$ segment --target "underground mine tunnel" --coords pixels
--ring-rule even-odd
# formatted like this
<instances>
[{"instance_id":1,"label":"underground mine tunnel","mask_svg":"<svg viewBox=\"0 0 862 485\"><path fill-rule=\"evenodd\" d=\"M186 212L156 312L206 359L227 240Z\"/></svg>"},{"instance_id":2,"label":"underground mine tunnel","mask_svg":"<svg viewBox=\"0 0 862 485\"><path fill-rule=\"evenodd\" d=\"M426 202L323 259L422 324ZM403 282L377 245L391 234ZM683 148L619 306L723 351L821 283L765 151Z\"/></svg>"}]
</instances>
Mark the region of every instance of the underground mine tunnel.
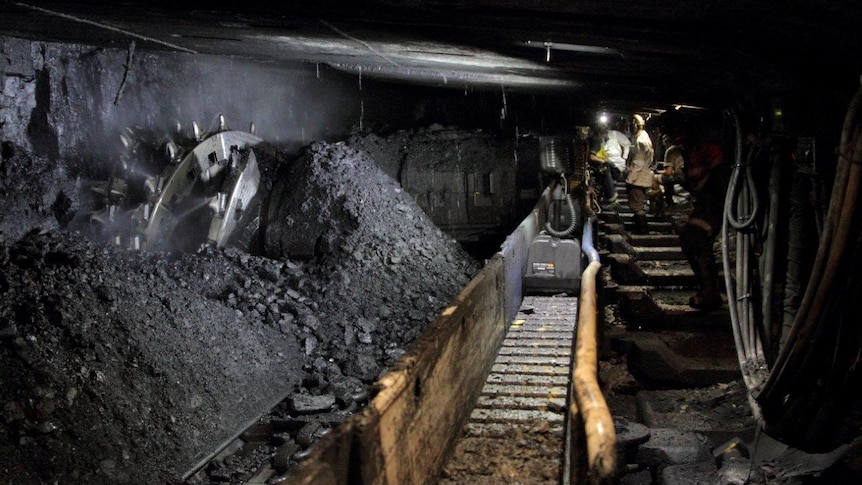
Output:
<instances>
[{"instance_id":1,"label":"underground mine tunnel","mask_svg":"<svg viewBox=\"0 0 862 485\"><path fill-rule=\"evenodd\" d=\"M410 1L296 2L282 6L18 1L0 3L0 267L0 466L4 483L144 484L267 483L768 483L772 484L857 483L860 478L858 279L859 87L862 7L855 2L731 2L619 2ZM624 180L611 181L618 202L599 200L601 170L589 165L587 139L606 123L632 140L634 114L644 119L657 162L663 162L671 121L697 127L720 147L729 176L722 228L715 228L714 255L722 277L719 305L706 311L688 305L698 277L680 248L680 229L693 211L693 194L679 184L639 228ZM599 412L578 388L583 372L598 382ZM591 340L597 363L579 360Z\"/></svg>"}]
</instances>

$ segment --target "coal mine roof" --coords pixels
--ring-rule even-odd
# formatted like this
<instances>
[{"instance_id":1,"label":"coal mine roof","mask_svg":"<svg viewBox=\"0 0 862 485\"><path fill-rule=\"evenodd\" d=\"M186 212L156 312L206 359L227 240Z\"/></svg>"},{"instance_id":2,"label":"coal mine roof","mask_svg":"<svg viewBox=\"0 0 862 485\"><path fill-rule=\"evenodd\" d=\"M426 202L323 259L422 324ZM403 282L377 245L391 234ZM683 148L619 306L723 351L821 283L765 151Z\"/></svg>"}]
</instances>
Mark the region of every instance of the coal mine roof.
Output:
<instances>
[{"instance_id":1,"label":"coal mine roof","mask_svg":"<svg viewBox=\"0 0 862 485\"><path fill-rule=\"evenodd\" d=\"M134 1L114 2L5 1L0 26L5 35L37 40L79 43L126 48L134 41L136 48L239 57L286 65L297 62L320 64L375 79L459 89L505 89L597 99L620 108L717 105L750 93L779 93L827 86L852 87L859 82L862 44L862 2L815 0L803 2L674 0L655 2L623 0L560 0L538 1L492 0L427 1L423 0L338 2L323 0L282 2L274 6L264 2L177 2L173 4Z\"/></svg>"}]
</instances>

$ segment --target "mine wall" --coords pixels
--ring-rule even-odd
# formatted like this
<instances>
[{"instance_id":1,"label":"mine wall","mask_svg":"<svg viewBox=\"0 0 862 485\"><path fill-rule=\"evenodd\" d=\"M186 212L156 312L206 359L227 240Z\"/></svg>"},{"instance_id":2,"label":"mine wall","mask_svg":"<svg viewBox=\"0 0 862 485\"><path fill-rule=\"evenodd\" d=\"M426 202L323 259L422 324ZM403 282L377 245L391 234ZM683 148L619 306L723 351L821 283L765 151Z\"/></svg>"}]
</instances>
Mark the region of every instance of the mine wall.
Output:
<instances>
[{"instance_id":1,"label":"mine wall","mask_svg":"<svg viewBox=\"0 0 862 485\"><path fill-rule=\"evenodd\" d=\"M493 236L495 245L527 214L545 185L537 174L538 146L533 127L548 122L541 106L497 93L428 92L422 88L404 89L343 74L324 67L275 68L246 60L177 53L155 53L65 44L40 43L1 37L3 90L0 96L0 135L7 160L17 149L34 155L34 170L45 175L32 182L43 183L41 201L15 217L34 218L32 225L56 229L76 212L90 210L91 200L81 200L81 186L106 178L124 150L119 137L131 127L167 136L192 133L193 123L210 132L217 127L220 114L234 130L248 130L252 125L257 134L291 158L312 141L349 140L373 157L377 165L406 189L439 227L460 240L474 242ZM518 115L500 116L498 105L508 103L513 111L518 102L526 103ZM6 223L2 230L13 238L20 236L24 225ZM15 193L17 177L8 177L6 192Z\"/></svg>"}]
</instances>

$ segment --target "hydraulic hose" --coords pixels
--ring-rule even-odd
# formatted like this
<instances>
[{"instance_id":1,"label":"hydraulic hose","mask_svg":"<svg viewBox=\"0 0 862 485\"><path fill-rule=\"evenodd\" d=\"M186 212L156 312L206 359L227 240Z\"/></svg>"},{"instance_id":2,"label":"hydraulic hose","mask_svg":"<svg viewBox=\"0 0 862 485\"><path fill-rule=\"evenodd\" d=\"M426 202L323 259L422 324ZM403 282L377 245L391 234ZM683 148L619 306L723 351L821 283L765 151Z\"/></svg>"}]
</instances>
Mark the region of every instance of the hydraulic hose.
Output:
<instances>
[{"instance_id":1,"label":"hydraulic hose","mask_svg":"<svg viewBox=\"0 0 862 485\"><path fill-rule=\"evenodd\" d=\"M559 238L571 236L580 223L577 211L570 194L565 188L565 179L563 179L563 185L565 192L565 199L568 205L569 209L571 222L569 226L561 232L554 229L549 220L545 222L544 227L547 233L555 237L559 237Z\"/></svg>"},{"instance_id":2,"label":"hydraulic hose","mask_svg":"<svg viewBox=\"0 0 862 485\"><path fill-rule=\"evenodd\" d=\"M582 240L582 250L590 263L595 262L600 262L600 256L593 243L593 238L592 223L594 223L596 219L595 214L588 212L587 216L588 216L587 224L584 224Z\"/></svg>"},{"instance_id":3,"label":"hydraulic hose","mask_svg":"<svg viewBox=\"0 0 862 485\"><path fill-rule=\"evenodd\" d=\"M612 416L599 386L597 375L598 366L597 345L597 317L596 276L601 267L599 255L593 245L592 225L596 216L591 213L584 225L582 240L582 248L589 262L583 273L580 292L577 336L575 354L575 368L573 372L574 392L576 404L570 410L571 417L580 412L585 430L587 450L588 484L608 484L615 483L617 468L617 451L615 430Z\"/></svg>"},{"instance_id":4,"label":"hydraulic hose","mask_svg":"<svg viewBox=\"0 0 862 485\"><path fill-rule=\"evenodd\" d=\"M797 173L791 188L789 218L788 222L789 230L786 264L782 324L781 333L778 344L778 349L782 348L786 343L800 304L802 283L802 271L804 231L805 227L805 199L809 188ZM822 235L822 221L818 221L818 237Z\"/></svg>"},{"instance_id":5,"label":"hydraulic hose","mask_svg":"<svg viewBox=\"0 0 862 485\"><path fill-rule=\"evenodd\" d=\"M759 215L760 209L755 182L751 168L751 163L758 150L750 149L747 158L743 163L741 140L737 144L737 156L728 186L727 196L725 202L727 220L734 229L743 230L750 228L754 223ZM737 211L736 205L746 198L751 203L750 212L739 219L736 214L742 211ZM737 136L741 136L741 130L737 131ZM734 114L738 124L738 116Z\"/></svg>"},{"instance_id":6,"label":"hydraulic hose","mask_svg":"<svg viewBox=\"0 0 862 485\"><path fill-rule=\"evenodd\" d=\"M730 111L735 128L735 160L733 172L726 194L721 235L722 260L732 332L742 375L748 391L748 398L754 417L758 422L762 420L762 414L753 394L763 380L756 376L762 365L759 361L763 351L758 351L759 343L757 331L752 328L752 316L748 273L750 246L750 231L736 233L736 286L731 275L729 239L729 230L731 226L738 229L751 227L754 222L753 211L757 208L756 203L749 204L752 198L749 191L753 189L753 176L740 180L739 174L743 169L750 175L750 165L742 163L743 145L742 127L736 110ZM731 212L738 206L731 201L739 199L740 209L745 211L752 210L741 223Z\"/></svg>"},{"instance_id":7,"label":"hydraulic hose","mask_svg":"<svg viewBox=\"0 0 862 485\"><path fill-rule=\"evenodd\" d=\"M772 300L774 293L774 274L779 200L781 167L781 151L774 148L770 158L771 163L768 188L769 200L769 209L767 215L765 245L760 269L761 277L762 299L761 311L764 342L762 347L771 348L772 343L770 337L773 324Z\"/></svg>"},{"instance_id":8,"label":"hydraulic hose","mask_svg":"<svg viewBox=\"0 0 862 485\"><path fill-rule=\"evenodd\" d=\"M767 381L759 397L761 401L783 402L786 391L792 388L794 377L804 360L806 347L810 344L809 337L821 323L827 300L831 297L836 284L835 279L844 257L844 252L856 214L862 159L862 125L858 120L862 103L862 88L850 102L843 126L834 186L817 253L803 298L787 338L787 342L781 350Z\"/></svg>"}]
</instances>

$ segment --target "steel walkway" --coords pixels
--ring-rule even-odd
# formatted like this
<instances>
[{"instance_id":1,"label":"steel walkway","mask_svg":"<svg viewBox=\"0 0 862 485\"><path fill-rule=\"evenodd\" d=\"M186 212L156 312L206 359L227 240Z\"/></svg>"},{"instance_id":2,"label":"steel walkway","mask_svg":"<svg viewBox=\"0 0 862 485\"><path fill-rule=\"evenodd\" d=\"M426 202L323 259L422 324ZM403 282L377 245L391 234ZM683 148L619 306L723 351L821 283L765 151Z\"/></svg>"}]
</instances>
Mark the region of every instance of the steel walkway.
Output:
<instances>
[{"instance_id":1,"label":"steel walkway","mask_svg":"<svg viewBox=\"0 0 862 485\"><path fill-rule=\"evenodd\" d=\"M578 310L576 297L526 296L509 329L475 407L450 459L443 471L439 484L496 483L538 483L559 484L563 475L566 415L572 369L572 357Z\"/></svg>"}]
</instances>

